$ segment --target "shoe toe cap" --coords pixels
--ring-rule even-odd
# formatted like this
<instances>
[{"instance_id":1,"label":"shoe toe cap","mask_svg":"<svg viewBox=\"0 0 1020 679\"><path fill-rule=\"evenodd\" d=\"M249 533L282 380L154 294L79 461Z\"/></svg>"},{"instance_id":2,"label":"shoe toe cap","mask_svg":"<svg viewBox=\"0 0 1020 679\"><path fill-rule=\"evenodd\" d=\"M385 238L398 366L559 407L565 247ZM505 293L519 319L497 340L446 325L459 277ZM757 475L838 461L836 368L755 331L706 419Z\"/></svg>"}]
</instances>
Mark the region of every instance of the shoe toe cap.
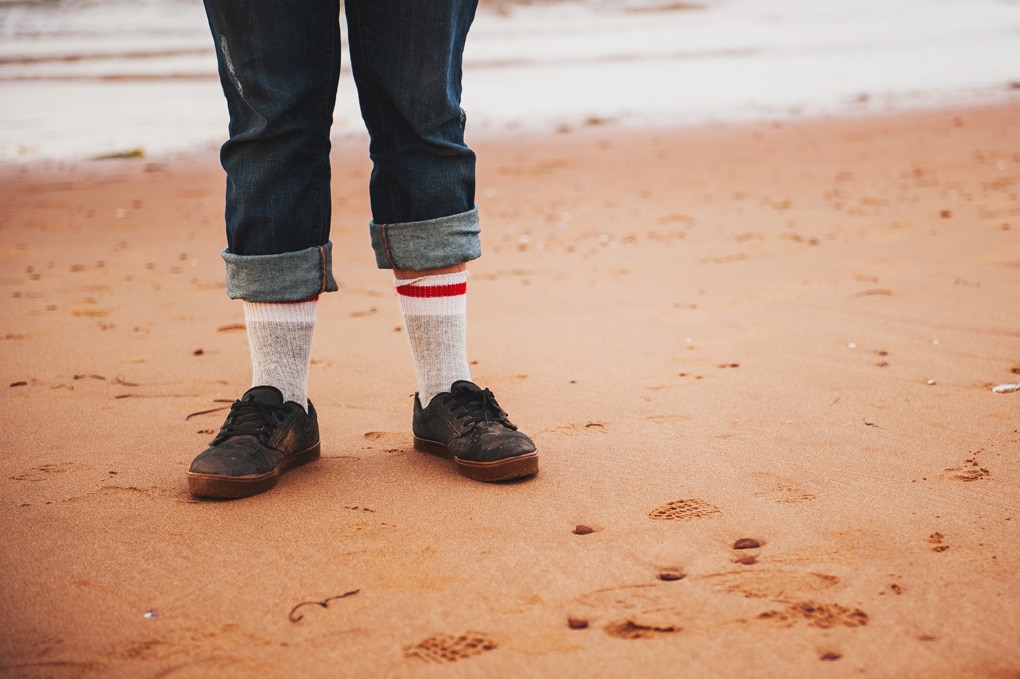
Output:
<instances>
[{"instance_id":1,"label":"shoe toe cap","mask_svg":"<svg viewBox=\"0 0 1020 679\"><path fill-rule=\"evenodd\" d=\"M211 447L201 453L193 460L188 473L195 474L240 477L260 474L273 469L274 463L266 459L266 454L271 450L263 447L259 441L251 437L238 437L217 446ZM251 441L242 441L241 438L251 438Z\"/></svg>"},{"instance_id":2,"label":"shoe toe cap","mask_svg":"<svg viewBox=\"0 0 1020 679\"><path fill-rule=\"evenodd\" d=\"M470 435L453 442L449 446L457 457L478 462L492 462L530 454L536 451L536 447L531 439L523 433L500 426L496 431L490 431L486 429L477 430Z\"/></svg>"}]
</instances>

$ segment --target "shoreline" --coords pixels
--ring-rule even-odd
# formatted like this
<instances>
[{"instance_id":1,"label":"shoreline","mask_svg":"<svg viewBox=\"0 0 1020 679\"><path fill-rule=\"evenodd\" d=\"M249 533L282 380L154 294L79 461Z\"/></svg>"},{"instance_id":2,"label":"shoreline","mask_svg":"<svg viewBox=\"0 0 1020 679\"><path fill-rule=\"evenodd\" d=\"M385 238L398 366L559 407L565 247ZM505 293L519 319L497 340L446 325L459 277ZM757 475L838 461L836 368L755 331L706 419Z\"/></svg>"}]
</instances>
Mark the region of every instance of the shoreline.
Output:
<instances>
[{"instance_id":1,"label":"shoreline","mask_svg":"<svg viewBox=\"0 0 1020 679\"><path fill-rule=\"evenodd\" d=\"M687 11L687 4L607 3L556 2L492 7L478 12L465 56L463 103L474 131L550 130L610 119L635 128L665 122L668 126L800 117L859 110L904 109L1011 98L1017 85L1015 31L1020 24L1018 9L1004 0L902 0L891 4L875 0L858 2L851 13L836 5L805 8L801 0L781 0L763 8L752 0L702 3L700 9ZM216 142L225 132L228 123L205 17L200 7L187 3L99 2L49 12L45 3L7 8L9 39L0 50L0 90L5 94L0 124L0 157L5 163L34 158L80 158L141 148L155 156ZM334 130L360 132L362 126L348 60L344 59Z\"/></svg>"},{"instance_id":2,"label":"shoreline","mask_svg":"<svg viewBox=\"0 0 1020 679\"><path fill-rule=\"evenodd\" d=\"M533 127L511 124L499 126L468 126L467 141L470 146L509 143L519 140L529 143L543 139L602 133L624 136L648 134L680 135L729 131L737 134L758 128L798 126L861 124L913 116L962 115L974 112L993 112L1020 107L1020 95L1014 96L1012 87L946 102L920 102L892 105L879 109L865 107L813 114L788 113L764 118L706 120L686 123L667 121L660 124L643 123L636 120L603 119L598 117L578 118L571 122L548 121ZM196 169L212 161L218 170L219 141L206 141L189 147L151 153L142 147L125 148L92 156L40 158L23 161L0 161L0 181L26 173L70 172L90 169L118 171L135 164ZM353 150L363 147L366 161L369 136L363 128L335 130L331 137L334 157L337 149Z\"/></svg>"}]
</instances>

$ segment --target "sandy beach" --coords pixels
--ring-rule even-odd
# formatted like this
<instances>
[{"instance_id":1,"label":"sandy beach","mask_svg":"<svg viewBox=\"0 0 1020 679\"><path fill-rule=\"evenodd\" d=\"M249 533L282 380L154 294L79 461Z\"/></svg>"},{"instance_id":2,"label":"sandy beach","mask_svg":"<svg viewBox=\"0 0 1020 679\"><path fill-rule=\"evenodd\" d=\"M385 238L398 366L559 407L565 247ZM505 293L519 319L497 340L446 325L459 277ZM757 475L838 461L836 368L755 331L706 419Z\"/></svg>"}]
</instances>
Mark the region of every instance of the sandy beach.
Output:
<instances>
[{"instance_id":1,"label":"sandy beach","mask_svg":"<svg viewBox=\"0 0 1020 679\"><path fill-rule=\"evenodd\" d=\"M366 141L340 138L334 150L334 265L342 291L321 299L310 385L323 436L323 459L287 475L271 493L235 502L197 501L188 495L184 473L250 379L243 316L223 290L222 177L214 150L188 157L121 159L9 166L0 180L0 406L5 424L0 435L0 675L14 677L400 676L717 677L1020 677L1020 392L996 393L997 385L1020 382L1020 103L789 122L641 130L594 124L552 133L477 137L484 256L469 268L469 344L473 372L540 447L541 473L523 484L486 485L459 477L448 463L413 451L409 429L414 377L390 276L376 269L368 242Z\"/></svg>"}]
</instances>

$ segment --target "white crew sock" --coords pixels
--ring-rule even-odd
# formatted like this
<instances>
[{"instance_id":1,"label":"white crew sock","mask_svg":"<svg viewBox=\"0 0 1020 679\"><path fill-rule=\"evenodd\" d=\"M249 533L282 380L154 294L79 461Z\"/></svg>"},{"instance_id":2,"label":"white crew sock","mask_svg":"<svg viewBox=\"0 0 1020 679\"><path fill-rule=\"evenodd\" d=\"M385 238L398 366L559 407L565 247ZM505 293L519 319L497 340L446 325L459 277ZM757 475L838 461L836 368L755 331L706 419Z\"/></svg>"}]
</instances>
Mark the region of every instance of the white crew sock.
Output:
<instances>
[{"instance_id":1,"label":"white crew sock","mask_svg":"<svg viewBox=\"0 0 1020 679\"><path fill-rule=\"evenodd\" d=\"M308 382L313 334L316 318L317 297L306 301L287 303L255 303L244 301L243 305L252 364L252 386L272 386L281 390L285 402L294 401L307 409L308 393Z\"/></svg>"},{"instance_id":2,"label":"white crew sock","mask_svg":"<svg viewBox=\"0 0 1020 679\"><path fill-rule=\"evenodd\" d=\"M466 291L467 271L437 275L394 281L417 375L419 400L424 408L436 394L449 391L455 380L471 380L466 351Z\"/></svg>"}]
</instances>

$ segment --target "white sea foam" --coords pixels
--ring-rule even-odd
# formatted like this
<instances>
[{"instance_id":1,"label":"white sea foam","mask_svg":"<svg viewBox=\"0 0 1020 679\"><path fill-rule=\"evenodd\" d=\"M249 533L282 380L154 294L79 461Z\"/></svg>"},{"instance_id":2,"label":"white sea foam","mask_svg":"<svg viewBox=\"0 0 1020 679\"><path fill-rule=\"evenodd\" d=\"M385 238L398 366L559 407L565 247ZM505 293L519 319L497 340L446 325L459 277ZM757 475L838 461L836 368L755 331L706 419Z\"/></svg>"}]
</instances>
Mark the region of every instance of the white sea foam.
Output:
<instances>
[{"instance_id":1,"label":"white sea foam","mask_svg":"<svg viewBox=\"0 0 1020 679\"><path fill-rule=\"evenodd\" d=\"M1020 97L1020 1L1010 0L705 0L698 9L680 9L680 2L593 0L483 7L472 30L466 55L464 102L473 132L545 129L609 120L620 125L677 125L804 116ZM214 145L225 135L226 113L216 74L215 59L201 3L191 0L25 0L0 3L0 162L18 162L46 158L80 158L141 147L154 156ZM335 118L335 135L363 134L353 83L345 66Z\"/></svg>"}]
</instances>

